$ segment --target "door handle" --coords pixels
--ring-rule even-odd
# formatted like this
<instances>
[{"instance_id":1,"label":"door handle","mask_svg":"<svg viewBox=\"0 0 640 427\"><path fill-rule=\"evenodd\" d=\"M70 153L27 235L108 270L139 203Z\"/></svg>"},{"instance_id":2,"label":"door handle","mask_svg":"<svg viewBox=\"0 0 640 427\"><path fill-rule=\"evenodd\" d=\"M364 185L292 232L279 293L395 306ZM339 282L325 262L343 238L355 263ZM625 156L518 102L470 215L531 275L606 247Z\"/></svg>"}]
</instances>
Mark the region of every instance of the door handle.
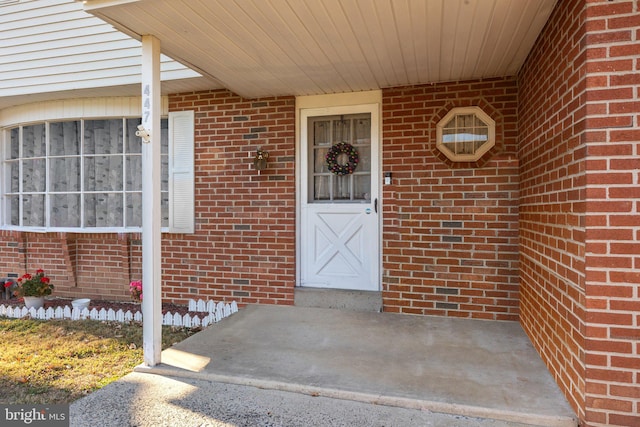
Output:
<instances>
[{"instance_id":1,"label":"door handle","mask_svg":"<svg viewBox=\"0 0 640 427\"><path fill-rule=\"evenodd\" d=\"M374 209L375 213L378 213L378 207L377 209L378 204L378 200L376 197L374 200Z\"/></svg>"}]
</instances>

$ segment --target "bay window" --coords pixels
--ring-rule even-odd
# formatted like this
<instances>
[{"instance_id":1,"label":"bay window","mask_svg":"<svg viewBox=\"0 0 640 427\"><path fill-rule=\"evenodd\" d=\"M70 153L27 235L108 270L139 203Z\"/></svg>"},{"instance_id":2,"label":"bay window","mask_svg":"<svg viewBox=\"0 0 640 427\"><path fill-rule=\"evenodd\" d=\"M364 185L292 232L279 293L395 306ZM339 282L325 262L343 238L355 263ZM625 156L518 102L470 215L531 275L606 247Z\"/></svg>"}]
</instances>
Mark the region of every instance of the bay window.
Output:
<instances>
[{"instance_id":1,"label":"bay window","mask_svg":"<svg viewBox=\"0 0 640 427\"><path fill-rule=\"evenodd\" d=\"M142 224L142 141L135 134L141 119L121 117L40 122L10 127L5 132L3 175L3 226L9 228L75 231L138 231ZM192 231L192 218L174 218L170 222L170 212L174 215L193 215L193 209L170 209L170 183L174 176L170 168L170 151L181 156L181 162L186 160L191 171L193 167L193 114L173 113L181 118L176 125L171 113L168 119L162 119L160 140L162 169L161 198L163 228L170 228L172 221L187 224ZM185 185L182 175L181 191L193 194L193 173ZM176 139L171 130L180 134ZM187 202L194 204L192 198Z\"/></svg>"}]
</instances>

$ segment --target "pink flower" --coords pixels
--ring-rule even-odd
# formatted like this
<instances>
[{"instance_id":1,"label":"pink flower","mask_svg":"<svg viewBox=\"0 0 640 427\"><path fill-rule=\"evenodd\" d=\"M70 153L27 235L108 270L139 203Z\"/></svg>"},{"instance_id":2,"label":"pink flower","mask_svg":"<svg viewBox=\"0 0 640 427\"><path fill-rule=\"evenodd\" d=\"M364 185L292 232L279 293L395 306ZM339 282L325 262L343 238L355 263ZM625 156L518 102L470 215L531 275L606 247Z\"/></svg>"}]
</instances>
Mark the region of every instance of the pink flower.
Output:
<instances>
[{"instance_id":1,"label":"pink flower","mask_svg":"<svg viewBox=\"0 0 640 427\"><path fill-rule=\"evenodd\" d=\"M141 301L142 299L142 281L136 280L130 282L130 294L132 298L136 301Z\"/></svg>"}]
</instances>

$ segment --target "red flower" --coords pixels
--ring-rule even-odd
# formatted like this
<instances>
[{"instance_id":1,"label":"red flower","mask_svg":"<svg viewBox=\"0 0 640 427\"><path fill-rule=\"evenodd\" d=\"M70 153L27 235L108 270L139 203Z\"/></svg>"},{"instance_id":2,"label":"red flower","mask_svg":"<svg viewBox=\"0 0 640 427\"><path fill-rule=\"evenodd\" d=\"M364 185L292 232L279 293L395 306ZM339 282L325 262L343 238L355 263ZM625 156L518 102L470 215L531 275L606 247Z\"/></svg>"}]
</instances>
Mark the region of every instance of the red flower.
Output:
<instances>
[{"instance_id":1,"label":"red flower","mask_svg":"<svg viewBox=\"0 0 640 427\"><path fill-rule=\"evenodd\" d=\"M50 295L54 289L54 285L50 283L50 279L45 276L44 270L38 269L35 275L33 275L26 273L17 280L17 285L15 293L16 295L21 297L26 296L43 296Z\"/></svg>"},{"instance_id":2,"label":"red flower","mask_svg":"<svg viewBox=\"0 0 640 427\"><path fill-rule=\"evenodd\" d=\"M14 283L12 282L8 281L4 283L4 288L8 288Z\"/></svg>"}]
</instances>

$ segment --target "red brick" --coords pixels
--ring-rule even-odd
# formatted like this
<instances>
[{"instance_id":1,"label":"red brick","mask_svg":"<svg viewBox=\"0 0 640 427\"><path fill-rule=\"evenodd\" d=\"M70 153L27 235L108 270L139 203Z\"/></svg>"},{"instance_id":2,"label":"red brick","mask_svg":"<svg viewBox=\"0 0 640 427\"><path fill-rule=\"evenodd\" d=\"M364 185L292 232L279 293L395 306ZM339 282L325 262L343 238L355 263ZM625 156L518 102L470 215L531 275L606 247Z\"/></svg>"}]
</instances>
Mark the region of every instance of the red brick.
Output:
<instances>
[{"instance_id":1,"label":"red brick","mask_svg":"<svg viewBox=\"0 0 640 427\"><path fill-rule=\"evenodd\" d=\"M631 372L623 370L603 369L589 367L587 368L588 380L591 381L601 381L607 383L632 383L633 379L633 375Z\"/></svg>"},{"instance_id":2,"label":"red brick","mask_svg":"<svg viewBox=\"0 0 640 427\"><path fill-rule=\"evenodd\" d=\"M619 17L612 17L607 19L607 25L609 29L628 28L640 27L640 16L638 13Z\"/></svg>"},{"instance_id":3,"label":"red brick","mask_svg":"<svg viewBox=\"0 0 640 427\"><path fill-rule=\"evenodd\" d=\"M610 114L619 114L632 113L640 111L640 102L636 101L630 101L626 102L612 102L608 103L609 111Z\"/></svg>"},{"instance_id":4,"label":"red brick","mask_svg":"<svg viewBox=\"0 0 640 427\"><path fill-rule=\"evenodd\" d=\"M640 54L640 43L630 44L632 43L626 43L621 45L615 46L611 46L609 50L609 57L625 57L629 56L636 57ZM613 86L618 85L616 84L612 84Z\"/></svg>"},{"instance_id":5,"label":"red brick","mask_svg":"<svg viewBox=\"0 0 640 427\"><path fill-rule=\"evenodd\" d=\"M633 12L633 2L629 1L617 2L605 2L598 0L590 3L586 9L586 17L590 19L601 17L621 15Z\"/></svg>"},{"instance_id":6,"label":"red brick","mask_svg":"<svg viewBox=\"0 0 640 427\"><path fill-rule=\"evenodd\" d=\"M587 405L596 409L606 409L614 411L623 412L630 412L633 408L632 402L625 400L617 400L609 398L604 399L595 397L587 397Z\"/></svg>"},{"instance_id":7,"label":"red brick","mask_svg":"<svg viewBox=\"0 0 640 427\"><path fill-rule=\"evenodd\" d=\"M640 300L632 300L626 301L628 300L618 301L614 300L609 302L609 307L610 305L611 310L618 311L623 311L636 312L640 313Z\"/></svg>"},{"instance_id":8,"label":"red brick","mask_svg":"<svg viewBox=\"0 0 640 427\"><path fill-rule=\"evenodd\" d=\"M599 44L608 44L618 42L623 42L630 41L632 36L631 30L625 29L619 31L597 32L593 32L587 35L586 43L590 46L593 46Z\"/></svg>"},{"instance_id":9,"label":"red brick","mask_svg":"<svg viewBox=\"0 0 640 427\"><path fill-rule=\"evenodd\" d=\"M587 72L592 73L621 72L630 72L634 70L634 64L632 59L620 59L615 61L610 60L592 61L586 64ZM588 101L596 100L619 99L632 98L632 94L629 91L612 89L611 90L601 91L597 93L587 95Z\"/></svg>"},{"instance_id":10,"label":"red brick","mask_svg":"<svg viewBox=\"0 0 640 427\"><path fill-rule=\"evenodd\" d=\"M632 369L636 370L640 369L640 357L633 357L611 356L611 364L612 368L617 368Z\"/></svg>"},{"instance_id":11,"label":"red brick","mask_svg":"<svg viewBox=\"0 0 640 427\"><path fill-rule=\"evenodd\" d=\"M612 172L594 173L592 172L587 174L587 184L596 185L626 184L632 184L634 179L633 174L631 173L610 173ZM597 188L588 188L589 194L594 195L593 191L597 191ZM595 170L592 162L590 161L588 169L591 170ZM611 168L607 167L604 171Z\"/></svg>"},{"instance_id":12,"label":"red brick","mask_svg":"<svg viewBox=\"0 0 640 427\"><path fill-rule=\"evenodd\" d=\"M613 426L636 426L640 425L640 415L637 414L637 408L634 415L633 411L628 411L629 415L622 414L618 413L610 413L608 420L608 425Z\"/></svg>"},{"instance_id":13,"label":"red brick","mask_svg":"<svg viewBox=\"0 0 640 427\"><path fill-rule=\"evenodd\" d=\"M611 116L604 118L592 118L588 120L588 126L592 129L602 128L617 127L625 127L632 126L633 121L631 117L627 116Z\"/></svg>"},{"instance_id":14,"label":"red brick","mask_svg":"<svg viewBox=\"0 0 640 427\"><path fill-rule=\"evenodd\" d=\"M640 137L640 129L628 129L626 130L612 130L610 133L610 138L611 142L637 142Z\"/></svg>"},{"instance_id":15,"label":"red brick","mask_svg":"<svg viewBox=\"0 0 640 427\"><path fill-rule=\"evenodd\" d=\"M611 86L640 85L640 76L636 73L630 73L632 74L617 75L613 75L609 78ZM640 43L637 48L639 52L635 54L640 54Z\"/></svg>"},{"instance_id":16,"label":"red brick","mask_svg":"<svg viewBox=\"0 0 640 427\"><path fill-rule=\"evenodd\" d=\"M636 284L640 283L640 272L634 271L611 271L609 273L610 281L615 284L616 283L625 283Z\"/></svg>"}]
</instances>

